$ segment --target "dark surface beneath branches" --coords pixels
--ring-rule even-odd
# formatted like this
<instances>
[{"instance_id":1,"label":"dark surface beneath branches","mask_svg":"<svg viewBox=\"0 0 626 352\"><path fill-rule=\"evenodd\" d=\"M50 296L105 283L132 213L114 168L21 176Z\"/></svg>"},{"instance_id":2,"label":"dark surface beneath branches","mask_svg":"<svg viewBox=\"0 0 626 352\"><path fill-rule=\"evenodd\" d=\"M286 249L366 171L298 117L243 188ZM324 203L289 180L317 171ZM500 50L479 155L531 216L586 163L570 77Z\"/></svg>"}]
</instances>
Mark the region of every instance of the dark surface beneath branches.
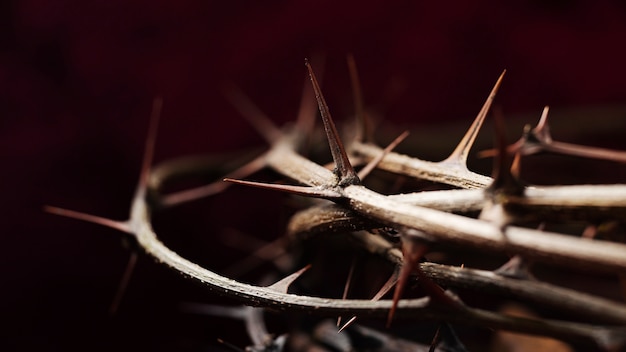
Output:
<instances>
[{"instance_id":1,"label":"dark surface beneath branches","mask_svg":"<svg viewBox=\"0 0 626 352\"><path fill-rule=\"evenodd\" d=\"M184 301L225 302L142 256L117 316L106 313L129 256L117 232L46 214L40 209L47 203L118 219L125 218L138 173L152 98L158 95L165 99L156 155L158 161L189 154L216 153L261 145L263 141L227 102L220 90L225 82L237 83L276 123L294 120L305 78L304 57L325 56L323 88L334 117L343 122L354 112L345 60L346 54L353 53L360 71L366 104L373 113L381 115L389 126L410 126L414 131L410 138L419 139L419 129L462 121L469 125L498 75L505 67L508 72L496 102L506 114L531 114L533 124L546 103L554 110L625 104L626 54L623 48L626 31L626 6L620 1L585 1L475 2L471 5L406 1L391 4L267 1L251 4L241 1L20 1L3 1L0 12L0 95L1 227L2 309L5 329L0 344L1 350L117 350L186 351L215 350L217 337L243 347L246 343L241 322L180 314L178 304ZM175 210L171 221L161 221L164 229L178 229L171 244L211 269L222 270L246 253L220 244L219 236L232 234L232 229L266 240L280 237L284 221L293 208L265 191L240 190ZM621 129L594 143L624 148ZM582 142L600 116L588 116L587 125L576 126ZM452 148L458 136L451 136L446 144ZM271 327L279 331L284 327L282 321ZM604 177L596 173L588 175L595 180ZM436 151L415 152L418 157ZM273 206L259 203L267 199Z\"/></svg>"}]
</instances>

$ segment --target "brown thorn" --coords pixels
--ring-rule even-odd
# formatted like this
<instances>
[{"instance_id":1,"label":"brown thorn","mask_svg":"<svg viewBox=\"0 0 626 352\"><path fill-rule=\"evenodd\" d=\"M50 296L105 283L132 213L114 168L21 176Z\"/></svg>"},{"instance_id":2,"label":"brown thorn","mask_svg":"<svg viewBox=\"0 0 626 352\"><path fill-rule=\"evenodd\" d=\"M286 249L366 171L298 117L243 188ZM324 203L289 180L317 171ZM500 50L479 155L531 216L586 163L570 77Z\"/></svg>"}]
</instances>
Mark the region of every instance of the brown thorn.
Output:
<instances>
[{"instance_id":1,"label":"brown thorn","mask_svg":"<svg viewBox=\"0 0 626 352\"><path fill-rule=\"evenodd\" d=\"M129 234L133 234L131 227L127 221L119 221L113 220L106 218L85 213L62 208L50 206L44 206L44 211L53 214L76 219L97 224L100 225L118 230Z\"/></svg>"},{"instance_id":2,"label":"brown thorn","mask_svg":"<svg viewBox=\"0 0 626 352\"><path fill-rule=\"evenodd\" d=\"M495 109L494 114L494 120L496 147L497 152L492 173L493 182L487 188L487 192L500 192L506 194L520 195L523 191L523 187L514 176L511 172L511 163L506 142L506 134L503 115L500 109Z\"/></svg>"},{"instance_id":3,"label":"brown thorn","mask_svg":"<svg viewBox=\"0 0 626 352\"><path fill-rule=\"evenodd\" d=\"M409 135L409 131L405 131L397 137L378 155L367 164L364 168L359 171L358 176L361 180L365 178L383 159L386 155L390 152L399 144Z\"/></svg>"},{"instance_id":4,"label":"brown thorn","mask_svg":"<svg viewBox=\"0 0 626 352\"><path fill-rule=\"evenodd\" d=\"M395 270L394 272L378 291L370 301L377 301L381 299L390 289L394 287L398 281L398 270ZM344 324L338 331L339 333L345 329L349 326L356 320L357 316L354 316Z\"/></svg>"},{"instance_id":5,"label":"brown thorn","mask_svg":"<svg viewBox=\"0 0 626 352\"><path fill-rule=\"evenodd\" d=\"M309 132L313 131L317 117L318 108L313 88L309 83L305 81L303 87L300 105L296 121L296 126L303 132ZM323 73L324 69L324 61L322 55L317 55L311 59L317 68L318 73ZM323 77L323 74L319 75Z\"/></svg>"},{"instance_id":6,"label":"brown thorn","mask_svg":"<svg viewBox=\"0 0 626 352\"><path fill-rule=\"evenodd\" d=\"M220 180L206 185L182 191L172 193L161 196L160 201L160 205L166 207L176 206L180 204L211 196L220 193L232 185L229 183L225 183ZM227 174L225 177L232 178L241 178L246 177L260 170L266 166L266 152L256 158L235 170Z\"/></svg>"},{"instance_id":7,"label":"brown thorn","mask_svg":"<svg viewBox=\"0 0 626 352\"><path fill-rule=\"evenodd\" d=\"M512 175L515 179L519 179L519 178L521 174L521 155L519 152L515 154L510 170Z\"/></svg>"},{"instance_id":8,"label":"brown thorn","mask_svg":"<svg viewBox=\"0 0 626 352\"><path fill-rule=\"evenodd\" d=\"M440 341L440 335L442 324L441 322L438 326L434 336L429 347L429 352L434 352L436 348Z\"/></svg>"},{"instance_id":9,"label":"brown thorn","mask_svg":"<svg viewBox=\"0 0 626 352\"><path fill-rule=\"evenodd\" d=\"M364 110L363 93L362 95L361 85L355 60L353 55L349 54L347 57L347 62L352 89L355 108L355 114L357 122L357 127L356 140L360 142L364 141L369 142L373 142L373 134L372 127L369 120L367 118Z\"/></svg>"},{"instance_id":10,"label":"brown thorn","mask_svg":"<svg viewBox=\"0 0 626 352\"><path fill-rule=\"evenodd\" d=\"M279 139L282 134L281 130L276 126L266 114L262 112L260 108L247 96L243 92L239 87L232 83L226 83L222 89L223 93L233 106L257 131L266 141L270 145L274 144Z\"/></svg>"},{"instance_id":11,"label":"brown thorn","mask_svg":"<svg viewBox=\"0 0 626 352\"><path fill-rule=\"evenodd\" d=\"M622 163L626 163L626 152L622 151L579 145L554 141L546 145L542 145L543 150L548 152L592 159L597 159L617 162Z\"/></svg>"},{"instance_id":12,"label":"brown thorn","mask_svg":"<svg viewBox=\"0 0 626 352\"><path fill-rule=\"evenodd\" d=\"M128 286L138 258L138 254L133 251L130 255L126 268L122 277L119 284L114 298L109 309L109 315L115 315L118 310L119 306Z\"/></svg>"},{"instance_id":13,"label":"brown thorn","mask_svg":"<svg viewBox=\"0 0 626 352\"><path fill-rule=\"evenodd\" d=\"M332 156L335 163L335 171L339 179L339 185L344 186L361 183L357 175L349 161L348 157L331 116L326 102L324 98L312 68L308 60L305 60L305 64L308 70L310 79L312 83L316 98L331 151Z\"/></svg>"},{"instance_id":14,"label":"brown thorn","mask_svg":"<svg viewBox=\"0 0 626 352\"><path fill-rule=\"evenodd\" d=\"M468 158L469 152L480 130L497 93L506 72L506 70L503 70L478 114L470 127L460 142L452 153L442 162L453 163L465 166Z\"/></svg>"},{"instance_id":15,"label":"brown thorn","mask_svg":"<svg viewBox=\"0 0 626 352\"><path fill-rule=\"evenodd\" d=\"M245 352L244 350L231 343L224 340L220 338L217 338L217 342L232 350L236 352Z\"/></svg>"},{"instance_id":16,"label":"brown thorn","mask_svg":"<svg viewBox=\"0 0 626 352\"><path fill-rule=\"evenodd\" d=\"M328 199L341 198L341 194L332 190L306 186L299 186L275 184L265 183L261 182L247 181L228 178L224 178L223 181L260 188L285 192L305 196Z\"/></svg>"},{"instance_id":17,"label":"brown thorn","mask_svg":"<svg viewBox=\"0 0 626 352\"><path fill-rule=\"evenodd\" d=\"M428 246L409 239L402 241L402 245L404 262L400 271L398 281L394 291L392 307L390 309L387 321L387 327L390 327L394 315L403 290L407 283L410 274L416 270L420 260L428 250Z\"/></svg>"},{"instance_id":18,"label":"brown thorn","mask_svg":"<svg viewBox=\"0 0 626 352\"><path fill-rule=\"evenodd\" d=\"M357 316L354 316L346 322L337 332L340 333L343 331L353 323L357 318Z\"/></svg>"},{"instance_id":19,"label":"brown thorn","mask_svg":"<svg viewBox=\"0 0 626 352\"><path fill-rule=\"evenodd\" d=\"M591 225L586 226L582 233L581 237L584 238L592 239L596 237L598 233L598 227L595 225L589 224Z\"/></svg>"},{"instance_id":20,"label":"brown thorn","mask_svg":"<svg viewBox=\"0 0 626 352\"><path fill-rule=\"evenodd\" d=\"M547 122L549 110L549 106L545 106L543 110L539 121L537 125L533 130L533 133L538 137L540 137L541 141L548 143L553 142L549 132L549 127Z\"/></svg>"},{"instance_id":21,"label":"brown thorn","mask_svg":"<svg viewBox=\"0 0 626 352\"><path fill-rule=\"evenodd\" d=\"M153 161L154 153L159 122L163 104L163 99L160 97L156 97L153 101L148 133L145 143L144 153L140 175L139 183L137 189L138 192L144 192L147 188L151 165Z\"/></svg>"},{"instance_id":22,"label":"brown thorn","mask_svg":"<svg viewBox=\"0 0 626 352\"><path fill-rule=\"evenodd\" d=\"M344 286L344 290L342 296L343 301L347 298L349 291L355 266L356 262L356 257L353 257L348 274L345 285ZM336 326L339 327L341 323L342 317L343 316L339 316L337 320Z\"/></svg>"},{"instance_id":23,"label":"brown thorn","mask_svg":"<svg viewBox=\"0 0 626 352\"><path fill-rule=\"evenodd\" d=\"M311 263L303 268L292 274L267 287L267 288L277 292L279 292L287 294L289 288L292 283L311 267Z\"/></svg>"}]
</instances>

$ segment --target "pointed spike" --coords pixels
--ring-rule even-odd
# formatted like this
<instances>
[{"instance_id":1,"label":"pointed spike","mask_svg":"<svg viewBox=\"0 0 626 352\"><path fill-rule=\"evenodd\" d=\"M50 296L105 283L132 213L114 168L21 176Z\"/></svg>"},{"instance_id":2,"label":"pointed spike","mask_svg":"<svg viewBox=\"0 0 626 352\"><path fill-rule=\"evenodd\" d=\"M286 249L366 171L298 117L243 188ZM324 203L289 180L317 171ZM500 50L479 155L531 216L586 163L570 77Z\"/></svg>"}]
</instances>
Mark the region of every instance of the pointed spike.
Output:
<instances>
[{"instance_id":1,"label":"pointed spike","mask_svg":"<svg viewBox=\"0 0 626 352\"><path fill-rule=\"evenodd\" d=\"M343 331L353 323L357 318L357 316L353 316L352 318L347 321L344 325L339 328L338 333L341 333Z\"/></svg>"},{"instance_id":2,"label":"pointed spike","mask_svg":"<svg viewBox=\"0 0 626 352\"><path fill-rule=\"evenodd\" d=\"M109 315L114 316L117 312L120 304L125 293L137 263L138 255L134 250L130 255L126 268L118 286L115 296L113 300L109 309Z\"/></svg>"},{"instance_id":3,"label":"pointed spike","mask_svg":"<svg viewBox=\"0 0 626 352\"><path fill-rule=\"evenodd\" d=\"M454 163L465 166L466 164L470 149L474 143L479 131L482 126L484 121L493 102L506 72L506 70L504 70L499 77L482 107L471 126L455 149L448 158L443 161L444 162Z\"/></svg>"},{"instance_id":4,"label":"pointed spike","mask_svg":"<svg viewBox=\"0 0 626 352\"><path fill-rule=\"evenodd\" d=\"M97 224L124 232L129 234L133 234L131 227L127 221L119 221L113 220L106 218L85 213L62 208L50 206L44 206L44 211L49 213L80 220Z\"/></svg>"},{"instance_id":5,"label":"pointed spike","mask_svg":"<svg viewBox=\"0 0 626 352\"><path fill-rule=\"evenodd\" d=\"M521 175L521 152L520 154L519 152L515 154L511 167L511 172L512 176L516 179L519 179Z\"/></svg>"},{"instance_id":6,"label":"pointed spike","mask_svg":"<svg viewBox=\"0 0 626 352\"><path fill-rule=\"evenodd\" d=\"M221 344L227 348L235 352L246 352L245 350L240 348L235 345L220 338L217 338L217 342Z\"/></svg>"},{"instance_id":7,"label":"pointed spike","mask_svg":"<svg viewBox=\"0 0 626 352\"><path fill-rule=\"evenodd\" d=\"M347 57L347 62L352 89L355 108L355 114L357 121L357 127L356 140L359 141L372 142L373 138L373 134L371 125L365 114L362 90L357 68L353 54L349 54Z\"/></svg>"},{"instance_id":8,"label":"pointed spike","mask_svg":"<svg viewBox=\"0 0 626 352\"><path fill-rule=\"evenodd\" d=\"M138 192L144 192L147 188L151 165L153 161L154 153L159 122L163 104L163 100L160 96L153 100L152 109L147 137L145 142L145 146L140 177L137 189Z\"/></svg>"},{"instance_id":9,"label":"pointed spike","mask_svg":"<svg viewBox=\"0 0 626 352\"><path fill-rule=\"evenodd\" d=\"M225 183L221 180L206 185L186 190L163 195L160 199L160 206L169 207L211 196L220 193L232 185L229 183ZM250 161L239 168L226 175L227 178L241 178L246 177L260 170L267 165L266 160L267 152Z\"/></svg>"},{"instance_id":10,"label":"pointed spike","mask_svg":"<svg viewBox=\"0 0 626 352\"><path fill-rule=\"evenodd\" d=\"M534 278L530 270L532 263L530 262L520 255L516 255L511 257L507 262L493 272L499 275L516 279L533 280Z\"/></svg>"},{"instance_id":11,"label":"pointed spike","mask_svg":"<svg viewBox=\"0 0 626 352\"><path fill-rule=\"evenodd\" d=\"M345 285L344 286L344 290L342 296L343 301L347 298L349 291L355 266L356 266L356 257L353 257L348 274ZM342 317L343 316L339 316L337 320L336 326L339 327L341 323Z\"/></svg>"},{"instance_id":12,"label":"pointed spike","mask_svg":"<svg viewBox=\"0 0 626 352\"><path fill-rule=\"evenodd\" d=\"M622 151L574 144L555 141L542 146L543 150L548 152L579 157L602 160L612 161L622 163L626 163L626 152Z\"/></svg>"},{"instance_id":13,"label":"pointed spike","mask_svg":"<svg viewBox=\"0 0 626 352\"><path fill-rule=\"evenodd\" d=\"M496 109L494 113L494 121L496 145L497 152L492 173L493 182L487 188L487 192L499 192L512 195L519 195L523 193L523 185L521 185L511 172L511 159L509 155L506 139L506 133L504 123L504 118L500 109Z\"/></svg>"},{"instance_id":14,"label":"pointed spike","mask_svg":"<svg viewBox=\"0 0 626 352\"><path fill-rule=\"evenodd\" d=\"M267 287L267 288L277 292L279 292L287 294L289 288L292 283L311 267L311 263L303 268L292 274Z\"/></svg>"},{"instance_id":15,"label":"pointed spike","mask_svg":"<svg viewBox=\"0 0 626 352\"><path fill-rule=\"evenodd\" d=\"M296 121L296 125L301 132L309 133L313 131L317 118L318 107L313 88L309 82L305 81L303 87L300 105ZM317 68L318 73L324 71L324 61L322 56L319 55L312 58L311 61Z\"/></svg>"},{"instance_id":16,"label":"pointed spike","mask_svg":"<svg viewBox=\"0 0 626 352\"><path fill-rule=\"evenodd\" d=\"M341 194L332 190L306 186L299 186L275 184L265 183L261 182L247 181L228 178L224 178L223 181L235 183L260 188L285 192L304 196L328 199L341 198Z\"/></svg>"},{"instance_id":17,"label":"pointed spike","mask_svg":"<svg viewBox=\"0 0 626 352\"><path fill-rule=\"evenodd\" d=\"M394 272L378 291L370 301L377 301L381 299L385 294L391 290L398 281L398 270L395 270ZM341 332L349 326L356 320L357 316L354 316L346 322L339 330L338 332Z\"/></svg>"},{"instance_id":18,"label":"pointed spike","mask_svg":"<svg viewBox=\"0 0 626 352\"><path fill-rule=\"evenodd\" d=\"M395 288L392 306L389 312L387 323L387 327L390 327L394 315L401 295L408 281L409 275L416 270L420 260L428 250L428 246L424 244L408 239L404 240L403 237L402 245L404 262L400 271L398 281Z\"/></svg>"},{"instance_id":19,"label":"pointed spike","mask_svg":"<svg viewBox=\"0 0 626 352\"><path fill-rule=\"evenodd\" d=\"M349 161L348 157L331 116L329 110L318 83L312 68L307 59L305 63L308 70L310 79L311 80L322 119L331 151L332 156L336 166L336 172L339 179L339 185L344 186L352 184L359 184L360 182L357 175Z\"/></svg>"},{"instance_id":20,"label":"pointed spike","mask_svg":"<svg viewBox=\"0 0 626 352\"><path fill-rule=\"evenodd\" d=\"M549 110L549 106L545 106L542 112L542 114L539 121L537 125L534 129L536 132L545 131L547 132L548 127L548 123L547 122Z\"/></svg>"},{"instance_id":21,"label":"pointed spike","mask_svg":"<svg viewBox=\"0 0 626 352\"><path fill-rule=\"evenodd\" d=\"M243 93L243 91L233 83L224 84L223 93L233 106L257 131L266 141L270 145L274 144L279 139L282 134L282 132L258 106L252 102L250 98Z\"/></svg>"},{"instance_id":22,"label":"pointed spike","mask_svg":"<svg viewBox=\"0 0 626 352\"><path fill-rule=\"evenodd\" d=\"M373 170L383 159L390 152L399 144L409 135L409 131L407 130L397 137L377 156L368 163L358 174L359 179L363 179L373 171Z\"/></svg>"}]
</instances>

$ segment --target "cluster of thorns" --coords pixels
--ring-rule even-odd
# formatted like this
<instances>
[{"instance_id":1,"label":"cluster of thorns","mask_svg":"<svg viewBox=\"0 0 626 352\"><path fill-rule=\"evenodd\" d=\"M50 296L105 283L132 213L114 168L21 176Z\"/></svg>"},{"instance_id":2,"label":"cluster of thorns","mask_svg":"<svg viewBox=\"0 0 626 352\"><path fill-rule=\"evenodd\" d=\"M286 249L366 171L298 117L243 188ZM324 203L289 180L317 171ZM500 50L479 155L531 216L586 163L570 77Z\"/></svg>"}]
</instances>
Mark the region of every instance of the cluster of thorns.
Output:
<instances>
[{"instance_id":1,"label":"cluster of thorns","mask_svg":"<svg viewBox=\"0 0 626 352\"><path fill-rule=\"evenodd\" d=\"M481 154L495 158L491 177L471 172L466 163L470 150L485 119L504 75L500 76L470 128L449 157L439 162L430 162L394 152L394 148L409 134L404 132L384 149L373 142L371 125L363 109L354 60L348 59L355 94L357 123L357 134L346 146L341 140L310 63L305 62L313 89L304 89L302 107L296 124L281 129L277 127L237 90L230 90L230 97L270 144L269 150L215 182L195 189L165 194L161 191L165 182L204 168L197 160L189 164L168 162L156 167L151 166L161 101L155 99L142 170L128 220L117 221L55 207L45 207L48 212L94 222L120 230L130 235L142 250L158 261L226 296L238 299L248 307L235 310L208 309L211 313L242 317L246 321L252 344L249 351L279 351L286 347L287 335L273 336L266 331L260 308L305 312L338 317L338 332L351 328L358 317L385 317L389 327L395 317L428 319L440 323L441 330L425 350L465 350L447 324L460 324L546 336L607 351L623 350L626 340L626 305L605 298L536 280L528 269L536 262L575 270L584 269L613 274L623 279L626 268L626 245L616 241L594 238L600 225L609 221L619 221L626 211L626 185L531 186L520 180L521 157L542 153L552 153L626 163L626 152L555 142L549 133L547 106L535 128L527 126L518 142L507 146L501 114L494 113L496 147ZM309 266L269 286L250 285L225 277L183 258L162 243L152 228L151 215L154 210L217 194L235 183L319 199L291 217L287 227L289 239L321 233L347 234L369 251L394 265L398 268L371 299L348 299L349 277L342 298L324 298L288 293L289 287ZM540 303L565 312L575 312L585 322L518 317L467 306L453 291L456 286L508 296L529 303ZM497 270L491 271L438 264L423 260L432 246L456 248L479 252L506 253L511 259ZM445 185L448 189L385 195L368 188L361 183L374 169ZM316 117L315 104L319 110L333 161L332 165L321 165L304 157L302 149L314 127ZM556 219L563 221L581 221L587 224L584 234L578 235L545 231L542 225ZM264 168L269 168L293 181L294 185L257 182L242 180ZM408 283L416 277L426 295L420 298L401 299ZM401 348L417 348L418 343L405 341ZM379 343L386 343L387 335L378 333ZM393 299L382 299L393 288Z\"/></svg>"}]
</instances>

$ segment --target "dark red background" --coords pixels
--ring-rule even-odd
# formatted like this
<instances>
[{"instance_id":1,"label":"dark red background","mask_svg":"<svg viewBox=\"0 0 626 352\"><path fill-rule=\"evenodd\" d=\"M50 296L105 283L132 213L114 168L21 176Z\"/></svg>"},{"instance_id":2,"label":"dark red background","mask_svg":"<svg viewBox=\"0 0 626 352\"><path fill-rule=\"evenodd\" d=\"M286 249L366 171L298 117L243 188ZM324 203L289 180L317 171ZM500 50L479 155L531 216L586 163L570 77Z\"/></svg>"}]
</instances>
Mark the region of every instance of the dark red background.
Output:
<instances>
[{"instance_id":1,"label":"dark red background","mask_svg":"<svg viewBox=\"0 0 626 352\"><path fill-rule=\"evenodd\" d=\"M351 93L345 62L346 53L354 53L360 72L366 102L392 122L417 126L472 119L496 78L505 67L508 71L498 101L506 113L539 113L545 103L554 109L626 103L626 5L621 1L479 1L466 4L434 1L358 2L315 1L307 2L271 1L58 1L22 0L1 3L0 90L1 231L2 305L4 350L120 350L144 346L146 350L201 350L197 335L214 341L206 321L177 320L172 301L207 296L203 290L143 259L119 316L110 319L106 312L128 255L114 231L42 213L43 204L54 204L118 219L125 218L139 166L151 101L157 94L165 99L156 160L194 153L216 152L261 144L261 140L224 98L219 89L225 81L235 82L279 124L294 119L305 77L304 58L322 54L325 58L324 90L336 118L352 113ZM181 326L194 327L190 333L181 333ZM244 329L235 322L231 329Z\"/></svg>"}]
</instances>

